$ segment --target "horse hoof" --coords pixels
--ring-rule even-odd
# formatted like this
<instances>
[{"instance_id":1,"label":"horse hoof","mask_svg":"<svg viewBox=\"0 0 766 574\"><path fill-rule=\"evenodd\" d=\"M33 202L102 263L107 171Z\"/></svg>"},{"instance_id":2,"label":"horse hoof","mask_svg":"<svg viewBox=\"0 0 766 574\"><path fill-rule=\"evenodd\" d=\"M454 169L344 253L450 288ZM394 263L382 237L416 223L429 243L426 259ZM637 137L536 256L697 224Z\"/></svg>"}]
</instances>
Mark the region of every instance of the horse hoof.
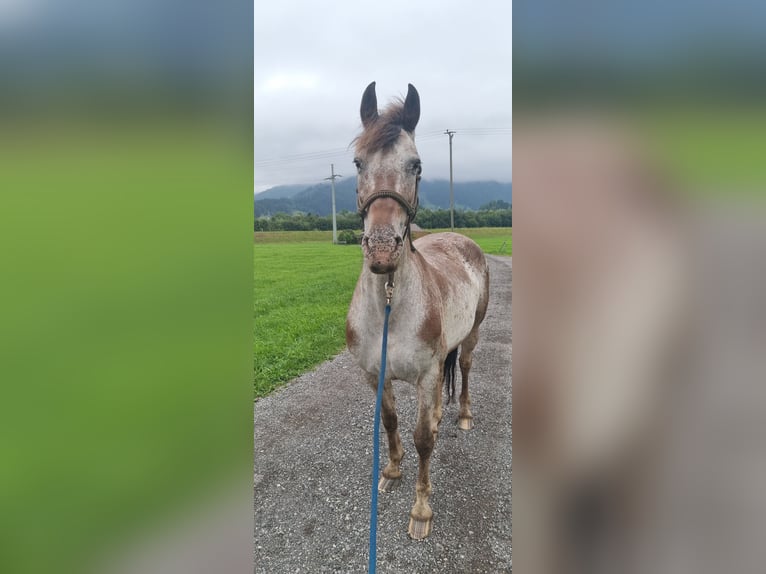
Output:
<instances>
[{"instance_id":1,"label":"horse hoof","mask_svg":"<svg viewBox=\"0 0 766 574\"><path fill-rule=\"evenodd\" d=\"M471 418L459 418L458 422L458 426L461 430L468 431L473 429L474 428L473 419Z\"/></svg>"},{"instance_id":2,"label":"horse hoof","mask_svg":"<svg viewBox=\"0 0 766 574\"><path fill-rule=\"evenodd\" d=\"M390 492L394 490L401 482L401 477L393 478L388 478L384 476L379 481L378 488L379 492Z\"/></svg>"},{"instance_id":3,"label":"horse hoof","mask_svg":"<svg viewBox=\"0 0 766 574\"><path fill-rule=\"evenodd\" d=\"M431 518L424 520L411 517L410 518L408 529L408 535L415 540L422 540L429 536L431 532L432 520Z\"/></svg>"}]
</instances>

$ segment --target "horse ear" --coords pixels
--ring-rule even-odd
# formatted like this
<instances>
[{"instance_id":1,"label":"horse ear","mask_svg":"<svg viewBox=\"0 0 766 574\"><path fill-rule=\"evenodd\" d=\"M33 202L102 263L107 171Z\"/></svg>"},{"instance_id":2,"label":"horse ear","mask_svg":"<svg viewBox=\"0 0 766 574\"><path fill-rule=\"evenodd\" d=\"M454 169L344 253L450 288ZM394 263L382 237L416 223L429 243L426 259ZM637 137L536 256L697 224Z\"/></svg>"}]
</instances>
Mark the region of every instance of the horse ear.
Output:
<instances>
[{"instance_id":1,"label":"horse ear","mask_svg":"<svg viewBox=\"0 0 766 574\"><path fill-rule=\"evenodd\" d=\"M403 128L408 132L413 132L419 120L420 112L420 100L418 92L412 84L408 84L408 92L405 101L403 111Z\"/></svg>"},{"instance_id":2,"label":"horse ear","mask_svg":"<svg viewBox=\"0 0 766 574\"><path fill-rule=\"evenodd\" d=\"M368 85L363 94L360 111L362 123L365 128L377 119L378 115L376 92L375 91L376 82L374 81Z\"/></svg>"}]
</instances>

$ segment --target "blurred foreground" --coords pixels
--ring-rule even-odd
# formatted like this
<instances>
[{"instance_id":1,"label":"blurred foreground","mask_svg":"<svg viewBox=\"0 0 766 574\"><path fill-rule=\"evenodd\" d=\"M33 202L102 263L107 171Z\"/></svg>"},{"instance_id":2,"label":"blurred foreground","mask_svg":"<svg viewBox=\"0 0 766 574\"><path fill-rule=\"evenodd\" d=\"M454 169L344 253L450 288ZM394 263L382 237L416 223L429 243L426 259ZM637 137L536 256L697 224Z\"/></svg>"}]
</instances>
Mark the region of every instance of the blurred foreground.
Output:
<instances>
[{"instance_id":1,"label":"blurred foreground","mask_svg":"<svg viewBox=\"0 0 766 574\"><path fill-rule=\"evenodd\" d=\"M668 143L654 139L629 115L611 115L561 109L544 115L517 114L514 123L514 342L514 556L517 573L684 572L762 572L765 561L766 497L762 487L766 460L766 260L766 210L757 195L703 193L673 173L672 156L656 152Z\"/></svg>"},{"instance_id":2,"label":"blurred foreground","mask_svg":"<svg viewBox=\"0 0 766 574\"><path fill-rule=\"evenodd\" d=\"M64 2L11 0L0 3L0 280L0 572L11 574L110 572L252 572L252 3L150 2Z\"/></svg>"},{"instance_id":3,"label":"blurred foreground","mask_svg":"<svg viewBox=\"0 0 766 574\"><path fill-rule=\"evenodd\" d=\"M766 37L763 33L766 4L735 0L724 4L712 2L571 3L518 0L514 2L514 413L514 553L516 573L680 573L763 572L766 555L766 494L762 487L766 460L766 107Z\"/></svg>"}]
</instances>

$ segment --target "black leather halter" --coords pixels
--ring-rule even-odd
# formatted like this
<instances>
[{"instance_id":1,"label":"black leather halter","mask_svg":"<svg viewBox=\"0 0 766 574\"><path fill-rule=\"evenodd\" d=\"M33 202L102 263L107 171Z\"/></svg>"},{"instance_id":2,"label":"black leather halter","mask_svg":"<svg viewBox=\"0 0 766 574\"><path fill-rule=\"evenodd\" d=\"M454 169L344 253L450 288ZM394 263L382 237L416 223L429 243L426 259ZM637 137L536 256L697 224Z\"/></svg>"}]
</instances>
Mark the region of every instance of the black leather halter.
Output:
<instances>
[{"instance_id":1,"label":"black leather halter","mask_svg":"<svg viewBox=\"0 0 766 574\"><path fill-rule=\"evenodd\" d=\"M413 244L411 229L411 221L415 218L418 207L418 182L416 182L415 200L413 204L409 203L401 194L391 190L382 190L375 192L368 196L364 202L361 202L357 188L357 207L362 220L366 218L368 210L371 204L378 199L387 197L395 200L403 207L407 215L406 226L403 239L408 237L411 251L416 251Z\"/></svg>"}]
</instances>

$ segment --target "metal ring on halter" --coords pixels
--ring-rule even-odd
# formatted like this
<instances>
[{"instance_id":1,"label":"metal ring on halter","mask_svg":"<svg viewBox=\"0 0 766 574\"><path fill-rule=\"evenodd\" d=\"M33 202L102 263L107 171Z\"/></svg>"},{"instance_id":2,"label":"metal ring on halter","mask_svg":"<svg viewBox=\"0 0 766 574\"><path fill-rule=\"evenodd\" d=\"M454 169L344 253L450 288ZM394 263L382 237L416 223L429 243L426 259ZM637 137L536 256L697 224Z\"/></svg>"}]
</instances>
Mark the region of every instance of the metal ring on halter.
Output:
<instances>
[{"instance_id":1,"label":"metal ring on halter","mask_svg":"<svg viewBox=\"0 0 766 574\"><path fill-rule=\"evenodd\" d=\"M393 279L393 273L389 273L388 281L385 284L385 290L386 294L387 304L390 304L393 294L394 287L395 285Z\"/></svg>"}]
</instances>

